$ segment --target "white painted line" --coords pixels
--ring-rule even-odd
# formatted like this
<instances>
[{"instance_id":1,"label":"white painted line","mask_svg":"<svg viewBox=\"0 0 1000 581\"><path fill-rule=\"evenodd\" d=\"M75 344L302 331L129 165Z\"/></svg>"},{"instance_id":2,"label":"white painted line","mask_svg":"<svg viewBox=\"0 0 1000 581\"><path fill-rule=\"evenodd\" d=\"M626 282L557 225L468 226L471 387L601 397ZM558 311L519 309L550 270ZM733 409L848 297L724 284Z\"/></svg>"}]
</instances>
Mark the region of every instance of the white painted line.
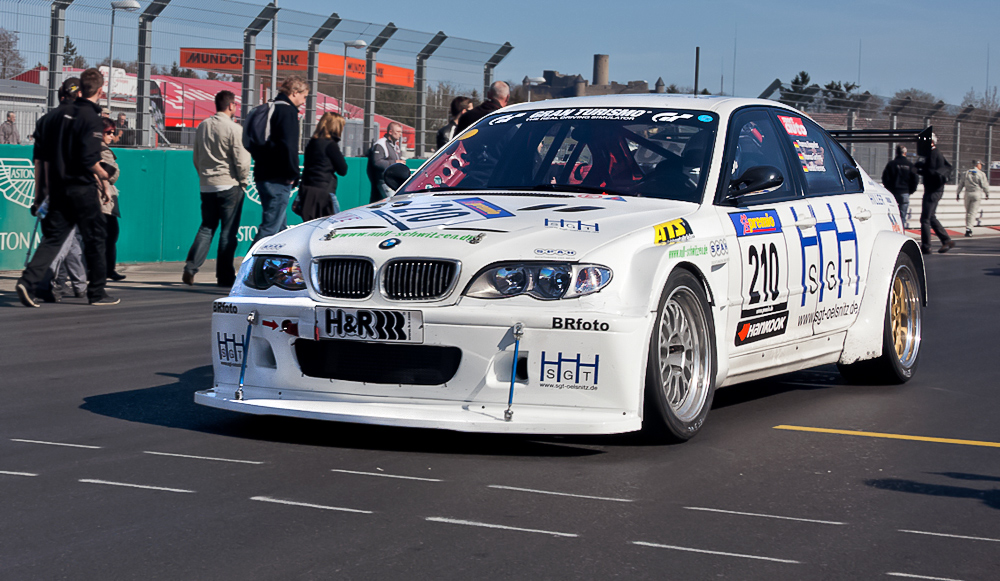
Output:
<instances>
[{"instance_id":1,"label":"white painted line","mask_svg":"<svg viewBox=\"0 0 1000 581\"><path fill-rule=\"evenodd\" d=\"M835 525L845 525L846 523L842 522L819 520L773 515L754 513L734 511L700 507L683 507L684 509L691 510L703 511L737 515L758 517L778 519L813 523Z\"/></svg>"},{"instance_id":2,"label":"white painted line","mask_svg":"<svg viewBox=\"0 0 1000 581\"><path fill-rule=\"evenodd\" d=\"M327 506L314 504L290 501L261 496L251 497L251 500L272 503L294 506L320 509L344 512L367 514L373 514L372 511L361 510L348 508Z\"/></svg>"},{"instance_id":3,"label":"white painted line","mask_svg":"<svg viewBox=\"0 0 1000 581\"><path fill-rule=\"evenodd\" d=\"M462 525L496 529L508 530L522 532L537 533L546 534L559 537L578 537L579 535L575 534L550 531L515 527L486 523L438 517L426 517L427 521Z\"/></svg>"},{"instance_id":4,"label":"white painted line","mask_svg":"<svg viewBox=\"0 0 1000 581\"><path fill-rule=\"evenodd\" d=\"M196 491L190 490L180 489L133 484L92 479L80 479L79 482L86 483L100 484L125 487L172 492L185 493L193 493Z\"/></svg>"},{"instance_id":5,"label":"white painted line","mask_svg":"<svg viewBox=\"0 0 1000 581\"><path fill-rule=\"evenodd\" d=\"M23 439L11 439L11 441L25 443L29 443L49 445L57 446L81 448L90 449L101 449L101 446L95 446L75 444L64 443L44 441L31 440Z\"/></svg>"},{"instance_id":6,"label":"white painted line","mask_svg":"<svg viewBox=\"0 0 1000 581\"><path fill-rule=\"evenodd\" d=\"M19 476L33 477L38 476L38 474L32 473L21 472L7 471L0 471L0 474L6 475Z\"/></svg>"},{"instance_id":7,"label":"white painted line","mask_svg":"<svg viewBox=\"0 0 1000 581\"><path fill-rule=\"evenodd\" d=\"M633 541L632 544L649 547L671 549L675 550L699 553L743 558L791 564L801 564L799 561L773 558L760 556L714 551L699 549L675 546L659 544L637 541Z\"/></svg>"},{"instance_id":8,"label":"white painted line","mask_svg":"<svg viewBox=\"0 0 1000 581\"><path fill-rule=\"evenodd\" d=\"M936 577L916 575L894 572L887 572L886 575L890 576L908 578L925 580L936 581L961 581L956 579Z\"/></svg>"},{"instance_id":9,"label":"white painted line","mask_svg":"<svg viewBox=\"0 0 1000 581\"><path fill-rule=\"evenodd\" d=\"M633 500L629 499L583 495L558 492L531 489L497 485L488 485L488 488L533 493L541 494L562 496L585 499L621 502L634 502Z\"/></svg>"},{"instance_id":10,"label":"white painted line","mask_svg":"<svg viewBox=\"0 0 1000 581\"><path fill-rule=\"evenodd\" d=\"M376 473L356 471L336 469L331 469L332 472L360 475L373 476L400 479L433 482L441 482L444 480L437 479L417 477L396 475L380 473Z\"/></svg>"},{"instance_id":11,"label":"white painted line","mask_svg":"<svg viewBox=\"0 0 1000 581\"><path fill-rule=\"evenodd\" d=\"M961 256L984 257L991 257L1000 256L1000 254L990 253L960 253L950 252L949 255L954 256Z\"/></svg>"},{"instance_id":12,"label":"white painted line","mask_svg":"<svg viewBox=\"0 0 1000 581\"><path fill-rule=\"evenodd\" d=\"M225 462L258 465L264 464L264 462L222 458L179 454L150 451L144 451L145 454L173 457L195 459Z\"/></svg>"},{"instance_id":13,"label":"white painted line","mask_svg":"<svg viewBox=\"0 0 1000 581\"><path fill-rule=\"evenodd\" d=\"M979 537L957 535L909 530L901 530L898 532L944 537L968 540L977 540L995 542L1000 542L1000 539Z\"/></svg>"}]
</instances>

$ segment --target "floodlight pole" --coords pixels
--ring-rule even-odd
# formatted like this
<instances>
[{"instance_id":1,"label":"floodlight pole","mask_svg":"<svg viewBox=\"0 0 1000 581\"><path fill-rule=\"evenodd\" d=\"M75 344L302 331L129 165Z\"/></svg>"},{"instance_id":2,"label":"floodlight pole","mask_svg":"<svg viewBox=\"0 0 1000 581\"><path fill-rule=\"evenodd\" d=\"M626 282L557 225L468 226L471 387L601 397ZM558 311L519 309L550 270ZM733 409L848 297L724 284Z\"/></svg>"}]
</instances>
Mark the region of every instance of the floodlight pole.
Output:
<instances>
[{"instance_id":1,"label":"floodlight pole","mask_svg":"<svg viewBox=\"0 0 1000 581\"><path fill-rule=\"evenodd\" d=\"M315 130L316 122L316 108L318 89L318 48L327 37L339 24L341 20L337 13L333 13L319 29L313 34L308 43L307 68L307 74L309 89L306 100L306 105L303 136L303 141L307 140Z\"/></svg>"},{"instance_id":2,"label":"floodlight pole","mask_svg":"<svg viewBox=\"0 0 1000 581\"><path fill-rule=\"evenodd\" d=\"M425 152L427 111L426 61L441 45L448 37L440 30L433 38L418 54L416 60L416 77L417 103L415 156L419 158L424 156Z\"/></svg>"},{"instance_id":3,"label":"floodlight pole","mask_svg":"<svg viewBox=\"0 0 1000 581\"><path fill-rule=\"evenodd\" d=\"M961 167L961 154L960 150L961 144L961 126L962 122L970 117L975 111L975 106L967 106L963 111L956 116L954 128L955 143L954 158L954 166L956 179Z\"/></svg>"},{"instance_id":4,"label":"floodlight pole","mask_svg":"<svg viewBox=\"0 0 1000 581\"><path fill-rule=\"evenodd\" d=\"M138 63L136 113L136 128L137 134L135 143L136 147L148 147L152 145L151 117L151 75L152 59L151 55L152 45L152 23L168 5L171 0L153 0L139 16L138 29L138 50L137 59Z\"/></svg>"},{"instance_id":5,"label":"floodlight pole","mask_svg":"<svg viewBox=\"0 0 1000 581\"><path fill-rule=\"evenodd\" d=\"M255 74L256 56L256 37L271 20L278 11L276 4L269 3L244 31L244 39L242 73L241 108L241 119L246 119L248 113L256 104L254 95L257 90Z\"/></svg>"},{"instance_id":6,"label":"floodlight pole","mask_svg":"<svg viewBox=\"0 0 1000 581\"><path fill-rule=\"evenodd\" d=\"M277 76L277 69L279 58L277 44L277 10L275 10L271 20L272 29L271 48L270 86L269 95L269 100L273 100L276 96ZM277 8L277 0L272 0L272 4Z\"/></svg>"},{"instance_id":7,"label":"floodlight pole","mask_svg":"<svg viewBox=\"0 0 1000 581\"><path fill-rule=\"evenodd\" d=\"M484 65L484 81L483 100L485 101L486 97L493 82L493 72L496 67L514 48L509 42L505 42L503 46L498 49L495 54L488 59Z\"/></svg>"},{"instance_id":8,"label":"floodlight pole","mask_svg":"<svg viewBox=\"0 0 1000 581\"><path fill-rule=\"evenodd\" d=\"M378 52L398 29L391 21L369 45L366 51L365 94L365 106L363 127L364 131L364 151L368 150L377 139L377 135L373 135L373 120L375 113L376 83L376 57Z\"/></svg>"},{"instance_id":9,"label":"floodlight pole","mask_svg":"<svg viewBox=\"0 0 1000 581\"><path fill-rule=\"evenodd\" d=\"M1000 120L1000 111L992 115L987 122L986 145L986 165L987 179L989 181L992 163L992 150L993 128L996 123Z\"/></svg>"},{"instance_id":10,"label":"floodlight pole","mask_svg":"<svg viewBox=\"0 0 1000 581\"><path fill-rule=\"evenodd\" d=\"M51 6L49 59L48 72L48 107L51 109L59 106L58 91L62 83L63 75L65 40L65 13L73 0L55 0Z\"/></svg>"}]
</instances>

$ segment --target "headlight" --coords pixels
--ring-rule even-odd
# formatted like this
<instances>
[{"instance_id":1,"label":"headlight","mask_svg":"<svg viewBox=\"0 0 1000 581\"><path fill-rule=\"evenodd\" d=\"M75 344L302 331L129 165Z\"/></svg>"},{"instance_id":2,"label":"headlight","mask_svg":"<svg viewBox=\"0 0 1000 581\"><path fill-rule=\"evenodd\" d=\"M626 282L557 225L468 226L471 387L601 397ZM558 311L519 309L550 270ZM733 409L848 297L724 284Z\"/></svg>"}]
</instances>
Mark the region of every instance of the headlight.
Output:
<instances>
[{"instance_id":1,"label":"headlight","mask_svg":"<svg viewBox=\"0 0 1000 581\"><path fill-rule=\"evenodd\" d=\"M294 258L282 256L256 256L244 282L248 287L260 290L264 290L273 286L292 291L304 290L306 287L300 266Z\"/></svg>"},{"instance_id":2,"label":"headlight","mask_svg":"<svg viewBox=\"0 0 1000 581\"><path fill-rule=\"evenodd\" d=\"M554 300L566 298L573 298L597 292L609 283L612 277L611 270L603 266L583 264L557 263L510 263L493 266L479 273L468 286L464 294L471 297L495 299L504 298L526 294L540 300Z\"/></svg>"}]
</instances>

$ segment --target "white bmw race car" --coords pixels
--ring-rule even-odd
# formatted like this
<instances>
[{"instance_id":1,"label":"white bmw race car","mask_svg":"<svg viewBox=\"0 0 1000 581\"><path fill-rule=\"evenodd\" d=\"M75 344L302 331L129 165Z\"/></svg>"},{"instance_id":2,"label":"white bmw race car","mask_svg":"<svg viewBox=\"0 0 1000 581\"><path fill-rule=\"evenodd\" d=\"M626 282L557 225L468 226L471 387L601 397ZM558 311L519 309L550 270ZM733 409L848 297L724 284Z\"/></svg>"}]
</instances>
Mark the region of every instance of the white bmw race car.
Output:
<instances>
[{"instance_id":1,"label":"white bmw race car","mask_svg":"<svg viewBox=\"0 0 1000 581\"><path fill-rule=\"evenodd\" d=\"M904 234L894 198L857 165L845 149L802 113L767 100L639 95L564 99L507 107L477 122L412 174L400 164L387 171L386 182L399 188L391 199L297 226L258 243L244 261L230 297L215 301L212 327L214 388L196 393L197 403L234 411L363 423L482 432L587 434L632 432L651 420L676 439L689 439L701 429L718 387L835 362L847 378L864 382L907 381L918 363L926 285L920 248Z\"/></svg>"}]
</instances>

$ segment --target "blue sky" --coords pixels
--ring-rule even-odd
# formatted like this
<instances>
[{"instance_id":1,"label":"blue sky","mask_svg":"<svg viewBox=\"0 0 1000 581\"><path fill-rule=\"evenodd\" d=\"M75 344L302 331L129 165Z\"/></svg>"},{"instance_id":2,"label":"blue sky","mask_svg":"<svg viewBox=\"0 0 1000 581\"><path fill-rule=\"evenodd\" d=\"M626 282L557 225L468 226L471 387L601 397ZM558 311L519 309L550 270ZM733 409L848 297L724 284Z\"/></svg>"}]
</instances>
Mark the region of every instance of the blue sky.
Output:
<instances>
[{"instance_id":1,"label":"blue sky","mask_svg":"<svg viewBox=\"0 0 1000 581\"><path fill-rule=\"evenodd\" d=\"M833 80L857 81L860 41L861 45L861 89L884 95L915 86L951 103L958 103L970 88L982 93L987 81L987 45L1000 19L1000 0L968 0L960 4L928 1L850 0L823 2L706 0L682 3L647 0L624 2L543 2L523 0L460 2L455 0L379 1L338 5L318 0L278 0L281 7L319 13L336 10L342 18L378 23L393 22L400 27L431 32L442 30L456 37L513 43L515 49L496 71L497 78L518 80L551 69L592 78L593 53L610 54L611 79L621 82L638 79L654 82L661 75L667 84L692 85L695 46L701 46L701 84L717 93L722 74L726 93L732 90L734 32L737 36L736 95L757 96L775 77L786 81L804 69L820 84ZM990 85L1000 85L1000 37L993 38Z\"/></svg>"}]
</instances>

